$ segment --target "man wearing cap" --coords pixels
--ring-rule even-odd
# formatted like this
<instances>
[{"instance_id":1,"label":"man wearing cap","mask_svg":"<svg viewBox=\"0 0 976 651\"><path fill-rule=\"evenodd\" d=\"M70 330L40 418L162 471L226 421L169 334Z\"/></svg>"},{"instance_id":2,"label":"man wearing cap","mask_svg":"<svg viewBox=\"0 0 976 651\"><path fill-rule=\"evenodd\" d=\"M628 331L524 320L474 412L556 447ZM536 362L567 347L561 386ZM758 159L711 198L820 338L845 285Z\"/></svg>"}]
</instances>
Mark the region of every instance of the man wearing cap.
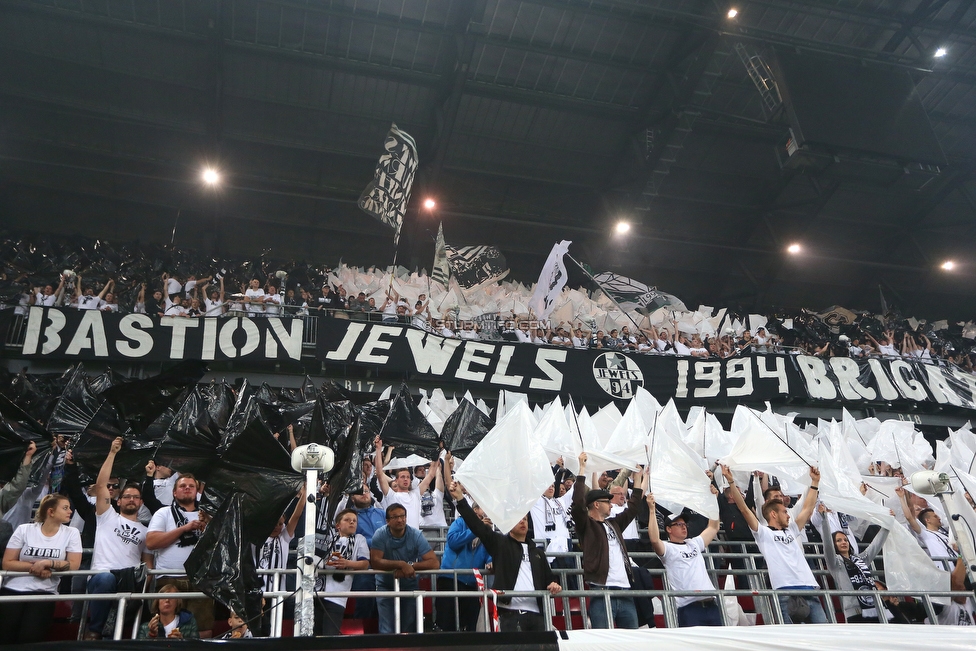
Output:
<instances>
[{"instance_id":1,"label":"man wearing cap","mask_svg":"<svg viewBox=\"0 0 976 651\"><path fill-rule=\"evenodd\" d=\"M707 528L698 536L688 539L687 519L683 512L668 517L666 525L667 542L661 540L653 493L647 493L646 500L650 513L648 531L651 546L661 559L666 569L671 589L678 591L710 591L716 589L708 575L702 554L718 532L719 520L709 520ZM722 626L722 619L715 597L678 596L676 600L679 627L706 626ZM717 489L711 485L712 494L717 495Z\"/></svg>"},{"instance_id":2,"label":"man wearing cap","mask_svg":"<svg viewBox=\"0 0 976 651\"><path fill-rule=\"evenodd\" d=\"M634 519L646 484L646 474L642 472L639 487L635 486L626 510L611 518L611 494L603 489L588 490L585 481L585 468L588 455L584 452L579 455L580 470L573 488L572 514L583 555L583 577L588 589L595 591L608 590L614 591L616 596L611 597L610 604L615 628L637 629L638 625L636 606L632 597L622 595L618 591L631 589L631 568L630 561L621 533ZM592 628L609 628L606 600L601 594L590 599L589 614Z\"/></svg>"}]
</instances>

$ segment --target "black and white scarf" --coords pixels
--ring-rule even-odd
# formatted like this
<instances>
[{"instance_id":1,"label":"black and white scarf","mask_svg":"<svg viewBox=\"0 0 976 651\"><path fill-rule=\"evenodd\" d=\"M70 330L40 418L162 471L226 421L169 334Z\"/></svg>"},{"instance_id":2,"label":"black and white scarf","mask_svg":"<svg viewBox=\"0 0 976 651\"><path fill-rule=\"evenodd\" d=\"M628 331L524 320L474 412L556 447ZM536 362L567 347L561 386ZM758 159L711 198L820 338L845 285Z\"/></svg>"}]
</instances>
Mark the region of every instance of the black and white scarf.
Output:
<instances>
[{"instance_id":1,"label":"black and white scarf","mask_svg":"<svg viewBox=\"0 0 976 651\"><path fill-rule=\"evenodd\" d=\"M201 535L200 530L191 530L182 534L176 543L178 547L193 547L198 541ZM187 512L179 503L174 500L171 506L171 510L175 525L179 528L185 525L189 522L188 518L183 514ZM195 502L195 509L196 511L199 503Z\"/></svg>"}]
</instances>

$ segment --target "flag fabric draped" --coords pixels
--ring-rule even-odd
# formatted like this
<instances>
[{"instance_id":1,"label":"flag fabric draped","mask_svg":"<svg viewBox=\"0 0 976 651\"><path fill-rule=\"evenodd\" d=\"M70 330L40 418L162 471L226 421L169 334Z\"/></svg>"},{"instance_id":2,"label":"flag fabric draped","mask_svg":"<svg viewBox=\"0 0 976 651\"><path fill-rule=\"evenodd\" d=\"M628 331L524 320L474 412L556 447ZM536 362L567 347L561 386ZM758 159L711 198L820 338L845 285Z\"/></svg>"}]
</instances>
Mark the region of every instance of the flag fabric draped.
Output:
<instances>
[{"instance_id":1,"label":"flag fabric draped","mask_svg":"<svg viewBox=\"0 0 976 651\"><path fill-rule=\"evenodd\" d=\"M450 272L460 287L470 289L481 284L500 280L507 276L509 272L504 255L494 246L480 245L456 247L445 244Z\"/></svg>"},{"instance_id":2,"label":"flag fabric draped","mask_svg":"<svg viewBox=\"0 0 976 651\"><path fill-rule=\"evenodd\" d=\"M636 309L646 313L650 313L663 307L676 311L687 311L685 304L675 296L660 291L655 287L650 287L645 284L630 278L611 272L602 272L592 276L593 280L600 286L601 290L609 296L624 310L631 310Z\"/></svg>"},{"instance_id":3,"label":"flag fabric draped","mask_svg":"<svg viewBox=\"0 0 976 651\"><path fill-rule=\"evenodd\" d=\"M394 244L397 245L413 182L418 165L418 157L416 143L410 135L400 129L393 123L384 144L385 152L380 156L373 179L365 189L358 202L359 207L367 213L395 230Z\"/></svg>"},{"instance_id":4,"label":"flag fabric draped","mask_svg":"<svg viewBox=\"0 0 976 651\"><path fill-rule=\"evenodd\" d=\"M556 301L566 284L568 276L563 258L572 242L563 240L554 245L544 266L532 297L529 302L529 307L538 319L546 319L554 309Z\"/></svg>"},{"instance_id":5,"label":"flag fabric draped","mask_svg":"<svg viewBox=\"0 0 976 651\"><path fill-rule=\"evenodd\" d=\"M450 269L448 261L448 256L443 231L443 224L440 223L435 244L435 252L431 276L432 281L438 282L447 287L450 275Z\"/></svg>"}]
</instances>

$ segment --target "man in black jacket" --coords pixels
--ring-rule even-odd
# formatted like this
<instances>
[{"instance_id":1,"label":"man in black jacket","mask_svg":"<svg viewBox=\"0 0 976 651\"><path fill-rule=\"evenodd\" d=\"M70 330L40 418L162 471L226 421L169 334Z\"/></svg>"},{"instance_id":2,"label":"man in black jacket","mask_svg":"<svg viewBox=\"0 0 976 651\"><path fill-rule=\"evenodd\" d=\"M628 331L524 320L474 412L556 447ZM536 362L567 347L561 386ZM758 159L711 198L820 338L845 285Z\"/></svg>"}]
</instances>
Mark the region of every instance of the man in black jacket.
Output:
<instances>
[{"instance_id":1,"label":"man in black jacket","mask_svg":"<svg viewBox=\"0 0 976 651\"><path fill-rule=\"evenodd\" d=\"M528 526L528 513L507 535L496 532L477 517L464 497L463 489L458 482L452 481L449 488L450 495L455 500L458 512L471 530L481 541L492 557L495 579L493 588L503 591L519 591L548 590L551 595L558 594L562 588L556 580L543 551L527 540ZM537 597L503 597L498 600L499 624L502 632L546 630L542 599Z\"/></svg>"}]
</instances>

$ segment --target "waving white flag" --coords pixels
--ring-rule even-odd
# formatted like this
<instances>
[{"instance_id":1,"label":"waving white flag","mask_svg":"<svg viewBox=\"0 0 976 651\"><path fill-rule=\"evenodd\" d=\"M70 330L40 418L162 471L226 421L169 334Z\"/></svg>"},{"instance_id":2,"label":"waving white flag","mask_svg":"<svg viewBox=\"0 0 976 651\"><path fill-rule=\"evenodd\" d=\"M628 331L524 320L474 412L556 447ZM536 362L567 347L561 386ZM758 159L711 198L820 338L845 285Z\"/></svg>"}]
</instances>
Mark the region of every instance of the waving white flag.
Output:
<instances>
[{"instance_id":1,"label":"waving white flag","mask_svg":"<svg viewBox=\"0 0 976 651\"><path fill-rule=\"evenodd\" d=\"M546 319L555 307L556 301L566 284L568 276L563 258L572 242L564 240L554 245L540 276L532 297L529 302L528 306L534 313L537 319Z\"/></svg>"}]
</instances>

